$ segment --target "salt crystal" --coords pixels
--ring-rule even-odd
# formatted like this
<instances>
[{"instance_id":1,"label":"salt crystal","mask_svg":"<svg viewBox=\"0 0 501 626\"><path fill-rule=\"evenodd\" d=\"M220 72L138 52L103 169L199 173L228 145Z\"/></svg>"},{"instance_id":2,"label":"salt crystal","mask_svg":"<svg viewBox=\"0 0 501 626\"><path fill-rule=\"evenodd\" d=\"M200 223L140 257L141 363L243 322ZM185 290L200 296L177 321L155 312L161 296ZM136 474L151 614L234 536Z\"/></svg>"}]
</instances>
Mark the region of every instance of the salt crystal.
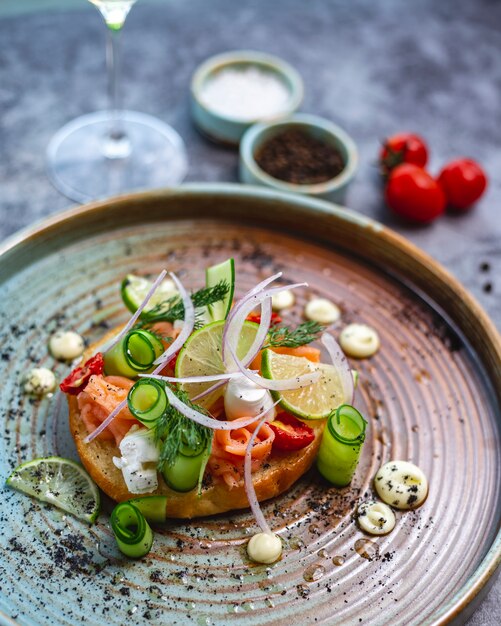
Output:
<instances>
[{"instance_id":1,"label":"salt crystal","mask_svg":"<svg viewBox=\"0 0 501 626\"><path fill-rule=\"evenodd\" d=\"M290 94L285 84L274 73L262 70L252 66L241 69L227 68L219 71L203 85L200 95L200 102L219 115L243 121L250 121L268 118L286 112Z\"/></svg>"}]
</instances>

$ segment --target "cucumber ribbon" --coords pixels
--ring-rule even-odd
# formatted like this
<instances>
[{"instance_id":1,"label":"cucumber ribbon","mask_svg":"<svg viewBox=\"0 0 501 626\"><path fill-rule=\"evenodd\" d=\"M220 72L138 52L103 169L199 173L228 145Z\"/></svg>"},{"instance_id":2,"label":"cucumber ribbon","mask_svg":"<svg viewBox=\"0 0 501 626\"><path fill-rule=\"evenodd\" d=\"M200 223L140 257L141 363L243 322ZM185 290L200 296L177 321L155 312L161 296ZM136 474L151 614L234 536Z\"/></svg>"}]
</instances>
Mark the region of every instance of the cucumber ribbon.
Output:
<instances>
[{"instance_id":1,"label":"cucumber ribbon","mask_svg":"<svg viewBox=\"0 0 501 626\"><path fill-rule=\"evenodd\" d=\"M164 351L164 347L162 342L158 336L153 333L143 329L133 329L124 335L119 342L104 354L104 368L106 375L115 375L124 376L130 378L136 378L139 373L150 373L154 368L154 362Z\"/></svg>"},{"instance_id":2,"label":"cucumber ribbon","mask_svg":"<svg viewBox=\"0 0 501 626\"><path fill-rule=\"evenodd\" d=\"M129 391L127 399L128 407L131 413L134 417L148 428L152 428L157 420L164 414L169 404L165 390L165 383L161 380L150 378L140 378Z\"/></svg>"},{"instance_id":3,"label":"cucumber ribbon","mask_svg":"<svg viewBox=\"0 0 501 626\"><path fill-rule=\"evenodd\" d=\"M149 525L144 516L138 508L129 502L124 502L117 505L114 509L111 516L111 525L118 547L122 553L131 558L140 558L146 555L150 551L153 541L153 533Z\"/></svg>"}]
</instances>

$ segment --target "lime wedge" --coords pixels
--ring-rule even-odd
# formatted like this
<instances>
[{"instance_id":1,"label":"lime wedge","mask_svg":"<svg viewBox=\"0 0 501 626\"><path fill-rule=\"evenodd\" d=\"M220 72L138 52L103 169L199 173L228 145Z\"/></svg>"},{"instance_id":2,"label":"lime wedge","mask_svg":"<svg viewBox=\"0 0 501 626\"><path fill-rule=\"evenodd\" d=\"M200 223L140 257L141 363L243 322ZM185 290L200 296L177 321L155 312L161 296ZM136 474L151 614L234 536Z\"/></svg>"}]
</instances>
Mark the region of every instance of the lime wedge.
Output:
<instances>
[{"instance_id":1,"label":"lime wedge","mask_svg":"<svg viewBox=\"0 0 501 626\"><path fill-rule=\"evenodd\" d=\"M14 470L6 481L7 485L25 494L32 496L41 501L49 503L84 521L91 524L98 518L100 507L100 496L98 488L84 469L72 460L59 457L50 457L37 459L23 463Z\"/></svg>"},{"instance_id":2,"label":"lime wedge","mask_svg":"<svg viewBox=\"0 0 501 626\"><path fill-rule=\"evenodd\" d=\"M226 372L222 358L222 339L225 321L220 319L201 328L189 337L177 358L175 372L176 377L183 377L220 374ZM246 321L243 326L237 349L237 355L242 359L252 345L259 325ZM215 383L189 383L181 386L192 398L210 387ZM200 406L207 408L211 406L217 399L223 395L225 387L223 386L197 401Z\"/></svg>"},{"instance_id":3,"label":"lime wedge","mask_svg":"<svg viewBox=\"0 0 501 626\"><path fill-rule=\"evenodd\" d=\"M296 377L316 371L321 371L321 376L316 383L299 389L280 392L275 391L271 392L275 400L280 400L280 406L288 412L304 420L313 420L327 418L329 414L339 406L347 401L344 397L342 383L336 368L332 365L320 363L314 363L303 357L278 354L270 350L265 350L262 361L262 373L265 378L276 380L282 380Z\"/></svg>"},{"instance_id":4,"label":"lime wedge","mask_svg":"<svg viewBox=\"0 0 501 626\"><path fill-rule=\"evenodd\" d=\"M130 274L122 281L121 288L121 295L124 303L129 310L133 313L137 310L144 300L152 285L151 281L143 277ZM177 290L174 283L171 279L164 279L155 291L143 311L143 313L147 313L154 307L178 294Z\"/></svg>"}]
</instances>

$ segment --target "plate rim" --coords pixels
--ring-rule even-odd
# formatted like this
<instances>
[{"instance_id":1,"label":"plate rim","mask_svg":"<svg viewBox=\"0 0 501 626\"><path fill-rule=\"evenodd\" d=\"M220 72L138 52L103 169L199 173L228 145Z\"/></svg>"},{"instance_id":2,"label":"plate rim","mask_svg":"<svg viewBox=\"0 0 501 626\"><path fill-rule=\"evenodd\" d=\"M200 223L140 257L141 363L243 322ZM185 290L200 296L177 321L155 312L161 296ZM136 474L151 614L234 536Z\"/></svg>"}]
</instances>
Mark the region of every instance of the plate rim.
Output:
<instances>
[{"instance_id":1,"label":"plate rim","mask_svg":"<svg viewBox=\"0 0 501 626\"><path fill-rule=\"evenodd\" d=\"M103 211L110 205L148 200L159 200L188 195L195 196L218 195L259 198L287 203L325 215L330 215L362 229L370 229L374 235L411 256L421 265L431 267L439 280L448 284L477 316L479 325L491 343L501 367L501 337L491 319L473 295L440 263L402 235L377 221L354 210L326 201L296 194L234 183L187 183L180 186L132 193L71 207L61 212L55 213L19 230L0 242L0 265L8 252L13 252L16 248L34 241L79 217ZM448 624L459 618L467 608L476 609L471 603L482 598L482 593L486 593L495 580L501 560L501 530L499 530L485 556L472 574L450 599L440 606L427 623L436 626ZM5 626L20 626L9 616L0 610L0 625Z\"/></svg>"}]
</instances>

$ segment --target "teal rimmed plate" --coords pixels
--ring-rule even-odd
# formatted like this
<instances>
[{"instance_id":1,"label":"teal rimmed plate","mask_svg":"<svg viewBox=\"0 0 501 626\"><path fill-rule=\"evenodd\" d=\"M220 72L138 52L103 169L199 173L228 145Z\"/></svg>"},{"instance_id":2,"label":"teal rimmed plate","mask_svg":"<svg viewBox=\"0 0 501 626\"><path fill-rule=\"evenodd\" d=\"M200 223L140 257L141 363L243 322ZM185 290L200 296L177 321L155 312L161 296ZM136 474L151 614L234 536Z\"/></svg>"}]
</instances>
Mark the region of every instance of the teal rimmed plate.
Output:
<instances>
[{"instance_id":1,"label":"teal rimmed plate","mask_svg":"<svg viewBox=\"0 0 501 626\"><path fill-rule=\"evenodd\" d=\"M69 210L21 233L0 245L0 417L1 421L0 456L1 500L0 623L25 625L94 624L284 624L438 624L464 620L487 589L500 558L501 462L499 398L501 391L501 343L496 330L476 302L445 270L405 240L375 222L321 201L264 190L228 185L190 185L178 189L138 194ZM312 294L327 296L340 304L344 322L361 321L374 325L382 337L381 351L372 359L357 363L361 381L356 403L369 421L361 462L350 489L330 489L313 469L284 495L264 505L265 514L285 543L284 559L270 567L249 565L245 557L245 543L256 528L248 511L188 522L171 522L157 533L151 555L140 561L125 560L115 548L106 511L92 528L2 486L12 468L24 460L54 454L76 458L68 427L65 400L60 393L36 402L24 396L21 386L24 371L35 364L50 367L60 379L69 368L52 360L46 348L49 334L59 328L73 328L91 342L128 317L118 293L122 277L129 272L156 274L163 266L178 273L190 289L203 284L203 268L230 256L236 259L238 295L261 278L281 269L287 280L308 280L310 288L299 293L295 309L286 315L290 322L299 320L306 300ZM426 503L414 513L397 513L397 528L369 545L351 518L357 501L372 494L372 479L380 463L401 457L419 464L430 478L430 493Z\"/></svg>"}]
</instances>

